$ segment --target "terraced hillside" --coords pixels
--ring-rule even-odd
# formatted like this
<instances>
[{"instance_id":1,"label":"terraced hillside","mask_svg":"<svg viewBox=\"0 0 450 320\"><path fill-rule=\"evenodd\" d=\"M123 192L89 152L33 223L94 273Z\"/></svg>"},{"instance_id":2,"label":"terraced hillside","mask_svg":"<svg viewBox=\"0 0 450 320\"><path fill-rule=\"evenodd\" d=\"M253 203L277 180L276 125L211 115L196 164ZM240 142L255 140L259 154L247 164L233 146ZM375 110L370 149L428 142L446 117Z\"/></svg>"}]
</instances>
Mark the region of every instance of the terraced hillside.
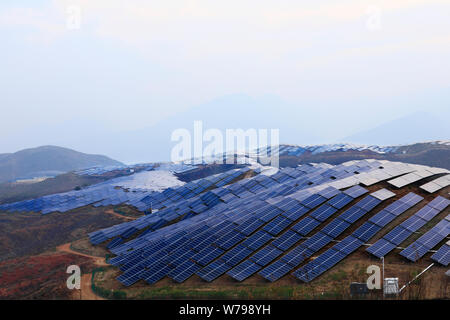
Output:
<instances>
[{"instance_id":1,"label":"terraced hillside","mask_svg":"<svg viewBox=\"0 0 450 320\"><path fill-rule=\"evenodd\" d=\"M260 175L240 181L229 186L214 189L199 197L212 203L199 213L182 201L156 217L150 215L90 234L92 243L98 244L110 239L107 245L114 257L108 261L121 270L114 273L125 288L143 287L142 281L158 288L158 282L172 286L176 283L186 289L186 284L209 283L213 286L232 283L246 285L277 283L312 284L341 264L357 255L362 262L395 252L395 262L412 267L412 262L435 261L434 270L443 276L449 261L447 239L450 230L449 193L450 178L448 170L386 161L365 160L349 162L338 166L319 164L283 169L271 176ZM182 220L169 218L174 213L179 213ZM168 218L162 224L166 213ZM424 235L415 241L418 235ZM438 253L432 251L440 248Z\"/></svg>"}]
</instances>

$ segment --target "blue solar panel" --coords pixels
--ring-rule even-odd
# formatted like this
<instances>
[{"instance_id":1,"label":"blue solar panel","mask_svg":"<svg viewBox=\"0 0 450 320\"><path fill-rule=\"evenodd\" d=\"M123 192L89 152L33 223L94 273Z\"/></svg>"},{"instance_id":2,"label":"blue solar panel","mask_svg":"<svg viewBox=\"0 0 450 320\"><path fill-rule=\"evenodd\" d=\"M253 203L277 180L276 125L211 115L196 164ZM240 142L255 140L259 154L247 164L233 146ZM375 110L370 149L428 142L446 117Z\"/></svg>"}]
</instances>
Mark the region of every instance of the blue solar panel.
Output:
<instances>
[{"instance_id":1,"label":"blue solar panel","mask_svg":"<svg viewBox=\"0 0 450 320\"><path fill-rule=\"evenodd\" d=\"M254 217L252 217L248 219L238 227L237 226L236 230L248 236L264 224L265 223L261 220Z\"/></svg>"},{"instance_id":2,"label":"blue solar panel","mask_svg":"<svg viewBox=\"0 0 450 320\"><path fill-rule=\"evenodd\" d=\"M312 209L323 203L328 200L326 198L321 196L318 194L313 194L301 202L302 205L311 209Z\"/></svg>"},{"instance_id":3,"label":"blue solar panel","mask_svg":"<svg viewBox=\"0 0 450 320\"><path fill-rule=\"evenodd\" d=\"M268 264L282 254L283 252L274 246L268 245L259 251L249 258L251 260L259 265L263 267L264 266Z\"/></svg>"},{"instance_id":4,"label":"blue solar panel","mask_svg":"<svg viewBox=\"0 0 450 320\"><path fill-rule=\"evenodd\" d=\"M415 216L419 217L427 221L429 221L437 215L440 211L431 207L432 206L426 205L415 214Z\"/></svg>"},{"instance_id":5,"label":"blue solar panel","mask_svg":"<svg viewBox=\"0 0 450 320\"><path fill-rule=\"evenodd\" d=\"M318 226L322 223L310 217L306 217L299 222L293 226L292 225L291 229L304 236L308 234Z\"/></svg>"},{"instance_id":6,"label":"blue solar panel","mask_svg":"<svg viewBox=\"0 0 450 320\"><path fill-rule=\"evenodd\" d=\"M310 211L310 209L301 205L299 205L294 208L287 209L285 213L284 211L281 215L293 221L295 221L302 217L303 216L308 212Z\"/></svg>"},{"instance_id":7,"label":"blue solar panel","mask_svg":"<svg viewBox=\"0 0 450 320\"><path fill-rule=\"evenodd\" d=\"M325 252L317 258L311 262L294 272L294 276L301 280L305 282L309 282L325 272L335 265L340 261L345 258L344 254L332 248Z\"/></svg>"},{"instance_id":8,"label":"blue solar panel","mask_svg":"<svg viewBox=\"0 0 450 320\"><path fill-rule=\"evenodd\" d=\"M273 220L263 227L263 229L273 235L277 235L291 224L292 221L284 217L280 216L278 216Z\"/></svg>"},{"instance_id":9,"label":"blue solar panel","mask_svg":"<svg viewBox=\"0 0 450 320\"><path fill-rule=\"evenodd\" d=\"M278 260L268 266L262 270L258 273L260 275L266 279L272 282L277 280L286 274L294 268L281 260Z\"/></svg>"},{"instance_id":10,"label":"blue solar panel","mask_svg":"<svg viewBox=\"0 0 450 320\"><path fill-rule=\"evenodd\" d=\"M225 262L220 259L218 259L195 273L198 275L203 279L208 282L212 281L223 274L230 269L231 269L231 266L228 266Z\"/></svg>"},{"instance_id":11,"label":"blue solar panel","mask_svg":"<svg viewBox=\"0 0 450 320\"><path fill-rule=\"evenodd\" d=\"M448 266L450 262L450 245L446 244L445 244L439 248L437 252L433 254L431 258L435 261L441 264L441 265Z\"/></svg>"},{"instance_id":12,"label":"blue solar panel","mask_svg":"<svg viewBox=\"0 0 450 320\"><path fill-rule=\"evenodd\" d=\"M258 249L264 245L272 239L272 236L266 232L262 230L260 230L242 242L243 245L246 246L254 251Z\"/></svg>"},{"instance_id":13,"label":"blue solar panel","mask_svg":"<svg viewBox=\"0 0 450 320\"><path fill-rule=\"evenodd\" d=\"M353 198L357 198L364 194L365 194L369 191L368 190L358 185L356 185L344 191L344 193L352 197Z\"/></svg>"},{"instance_id":14,"label":"blue solar panel","mask_svg":"<svg viewBox=\"0 0 450 320\"><path fill-rule=\"evenodd\" d=\"M369 195L357 203L356 206L357 206L366 211L369 212L382 202L382 201L374 197Z\"/></svg>"},{"instance_id":15,"label":"blue solar panel","mask_svg":"<svg viewBox=\"0 0 450 320\"><path fill-rule=\"evenodd\" d=\"M242 281L244 280L258 271L262 268L262 267L255 263L249 260L246 260L241 263L226 273L230 276L238 281Z\"/></svg>"},{"instance_id":16,"label":"blue solar panel","mask_svg":"<svg viewBox=\"0 0 450 320\"><path fill-rule=\"evenodd\" d=\"M398 200L406 204L410 207L414 206L415 205L424 199L424 198L415 194L411 192L409 193L400 199Z\"/></svg>"},{"instance_id":17,"label":"blue solar panel","mask_svg":"<svg viewBox=\"0 0 450 320\"><path fill-rule=\"evenodd\" d=\"M441 196L438 196L438 197L431 201L428 205L440 211L444 210L446 207L450 205L450 200L447 199Z\"/></svg>"},{"instance_id":18,"label":"blue solar panel","mask_svg":"<svg viewBox=\"0 0 450 320\"><path fill-rule=\"evenodd\" d=\"M339 194L327 202L330 205L338 209L342 209L342 208L353 200L353 198L343 193L341 193Z\"/></svg>"},{"instance_id":19,"label":"blue solar panel","mask_svg":"<svg viewBox=\"0 0 450 320\"><path fill-rule=\"evenodd\" d=\"M428 252L428 248L420 244L415 242L400 252L400 256L401 255L410 260L414 262L418 260L424 255Z\"/></svg>"},{"instance_id":20,"label":"blue solar panel","mask_svg":"<svg viewBox=\"0 0 450 320\"><path fill-rule=\"evenodd\" d=\"M336 244L333 248L345 254L345 255L349 255L350 254L356 250L364 244L361 240L350 235L342 240L340 243Z\"/></svg>"},{"instance_id":21,"label":"blue solar panel","mask_svg":"<svg viewBox=\"0 0 450 320\"><path fill-rule=\"evenodd\" d=\"M337 209L327 204L324 204L318 208L309 215L317 220L322 222L326 220L334 214L337 210Z\"/></svg>"},{"instance_id":22,"label":"blue solar panel","mask_svg":"<svg viewBox=\"0 0 450 320\"><path fill-rule=\"evenodd\" d=\"M294 267L295 267L299 265L305 260L314 254L315 251L312 250L307 248L301 244L300 244L287 253L287 254L280 259Z\"/></svg>"},{"instance_id":23,"label":"blue solar panel","mask_svg":"<svg viewBox=\"0 0 450 320\"><path fill-rule=\"evenodd\" d=\"M377 232L381 230L381 227L378 226L370 222L366 222L357 229L352 235L356 237L365 242L369 241Z\"/></svg>"},{"instance_id":24,"label":"blue solar panel","mask_svg":"<svg viewBox=\"0 0 450 320\"><path fill-rule=\"evenodd\" d=\"M398 216L403 213L410 208L410 206L400 201L397 201L395 202L383 209L395 215L396 216Z\"/></svg>"},{"instance_id":25,"label":"blue solar panel","mask_svg":"<svg viewBox=\"0 0 450 320\"><path fill-rule=\"evenodd\" d=\"M267 206L262 208L254 212L255 216L256 216L265 222L268 222L277 216L282 213L282 210L274 206L269 205Z\"/></svg>"},{"instance_id":26,"label":"blue solar panel","mask_svg":"<svg viewBox=\"0 0 450 320\"><path fill-rule=\"evenodd\" d=\"M383 238L394 244L398 246L412 234L412 232L403 227L399 225L400 226L397 226L388 233Z\"/></svg>"},{"instance_id":27,"label":"blue solar panel","mask_svg":"<svg viewBox=\"0 0 450 320\"><path fill-rule=\"evenodd\" d=\"M155 283L165 277L171 269L169 266L165 265L157 268L148 273L148 277L145 278L145 281L151 284Z\"/></svg>"},{"instance_id":28,"label":"blue solar panel","mask_svg":"<svg viewBox=\"0 0 450 320\"><path fill-rule=\"evenodd\" d=\"M427 223L427 221L420 218L416 216L412 216L400 224L403 225L401 226L412 232L415 232Z\"/></svg>"},{"instance_id":29,"label":"blue solar panel","mask_svg":"<svg viewBox=\"0 0 450 320\"><path fill-rule=\"evenodd\" d=\"M220 248L209 245L209 246L204 249L192 257L192 259L202 265L206 265L224 253L224 252L225 251Z\"/></svg>"},{"instance_id":30,"label":"blue solar panel","mask_svg":"<svg viewBox=\"0 0 450 320\"><path fill-rule=\"evenodd\" d=\"M385 226L396 218L396 216L388 212L388 211L383 210L379 212L371 218L370 217L369 221L381 227L383 227Z\"/></svg>"},{"instance_id":31,"label":"blue solar panel","mask_svg":"<svg viewBox=\"0 0 450 320\"><path fill-rule=\"evenodd\" d=\"M250 255L253 251L241 244L240 244L228 251L221 257L221 260L225 261L229 266L234 266L236 265Z\"/></svg>"},{"instance_id":32,"label":"blue solar panel","mask_svg":"<svg viewBox=\"0 0 450 320\"><path fill-rule=\"evenodd\" d=\"M183 282L198 271L201 267L201 266L189 260L186 260L185 262L181 264L176 268L169 272L169 276L174 280L179 283Z\"/></svg>"},{"instance_id":33,"label":"blue solar panel","mask_svg":"<svg viewBox=\"0 0 450 320\"><path fill-rule=\"evenodd\" d=\"M291 230L289 230L283 234L275 240L271 244L284 251L286 251L287 250L300 240L302 239L302 236L295 232Z\"/></svg>"},{"instance_id":34,"label":"blue solar panel","mask_svg":"<svg viewBox=\"0 0 450 320\"><path fill-rule=\"evenodd\" d=\"M332 221L324 227L321 231L322 232L332 237L332 238L336 238L337 237L347 229L350 225L349 223L343 220L337 218Z\"/></svg>"},{"instance_id":35,"label":"blue solar panel","mask_svg":"<svg viewBox=\"0 0 450 320\"><path fill-rule=\"evenodd\" d=\"M319 232L314 235L310 238L305 241L302 245L307 248L315 252L318 251L329 243L333 240L333 238L319 231Z\"/></svg>"},{"instance_id":36,"label":"blue solar panel","mask_svg":"<svg viewBox=\"0 0 450 320\"><path fill-rule=\"evenodd\" d=\"M243 234L233 230L217 240L216 243L220 248L227 250L229 249L239 242L243 240L245 237Z\"/></svg>"},{"instance_id":37,"label":"blue solar panel","mask_svg":"<svg viewBox=\"0 0 450 320\"><path fill-rule=\"evenodd\" d=\"M358 220L368 212L356 206L353 206L347 210L338 217L352 224Z\"/></svg>"},{"instance_id":38,"label":"blue solar panel","mask_svg":"<svg viewBox=\"0 0 450 320\"><path fill-rule=\"evenodd\" d=\"M381 239L367 249L365 250L368 252L379 258L383 257L393 250L396 246L396 245L384 239Z\"/></svg>"}]
</instances>

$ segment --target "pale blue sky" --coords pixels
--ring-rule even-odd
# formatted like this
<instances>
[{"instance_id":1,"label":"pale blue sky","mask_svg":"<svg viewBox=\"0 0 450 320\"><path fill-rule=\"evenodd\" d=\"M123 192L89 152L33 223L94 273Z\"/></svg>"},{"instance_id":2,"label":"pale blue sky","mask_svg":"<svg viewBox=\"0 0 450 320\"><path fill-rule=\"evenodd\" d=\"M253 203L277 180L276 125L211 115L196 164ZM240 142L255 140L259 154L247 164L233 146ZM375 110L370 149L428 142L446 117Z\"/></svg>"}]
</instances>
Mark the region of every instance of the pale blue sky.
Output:
<instances>
[{"instance_id":1,"label":"pale blue sky","mask_svg":"<svg viewBox=\"0 0 450 320\"><path fill-rule=\"evenodd\" d=\"M59 144L86 152L111 153L111 149L101 148L105 136L150 127L191 108L222 97L239 93L259 99L268 95L278 97L297 116L302 117L301 124L324 144L418 111L430 112L437 116L448 115L450 99L450 3L446 0L410 0L244 1L125 1L105 0L35 1L1 1L0 6L0 38L3 42L0 55L0 153L46 144ZM66 27L69 6L81 8L81 29L71 30ZM74 139L74 135L81 132L84 138ZM161 137L161 143L167 143L170 137Z\"/></svg>"}]
</instances>

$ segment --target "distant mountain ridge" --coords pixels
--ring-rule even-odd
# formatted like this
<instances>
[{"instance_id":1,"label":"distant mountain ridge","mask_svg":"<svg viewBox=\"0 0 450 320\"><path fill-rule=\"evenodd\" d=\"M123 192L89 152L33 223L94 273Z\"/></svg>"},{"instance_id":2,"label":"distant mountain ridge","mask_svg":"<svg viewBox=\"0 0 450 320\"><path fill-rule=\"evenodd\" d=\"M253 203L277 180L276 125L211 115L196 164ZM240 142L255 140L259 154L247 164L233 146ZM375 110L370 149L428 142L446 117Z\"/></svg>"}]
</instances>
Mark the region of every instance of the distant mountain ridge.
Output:
<instances>
[{"instance_id":1,"label":"distant mountain ridge","mask_svg":"<svg viewBox=\"0 0 450 320\"><path fill-rule=\"evenodd\" d=\"M25 149L14 153L0 154L0 183L4 182L13 181L19 179L28 179L45 176L53 176L70 171L82 169L97 166L123 165L122 163L102 155L95 155L82 153L71 149L54 146L43 146L38 148Z\"/></svg>"}]
</instances>

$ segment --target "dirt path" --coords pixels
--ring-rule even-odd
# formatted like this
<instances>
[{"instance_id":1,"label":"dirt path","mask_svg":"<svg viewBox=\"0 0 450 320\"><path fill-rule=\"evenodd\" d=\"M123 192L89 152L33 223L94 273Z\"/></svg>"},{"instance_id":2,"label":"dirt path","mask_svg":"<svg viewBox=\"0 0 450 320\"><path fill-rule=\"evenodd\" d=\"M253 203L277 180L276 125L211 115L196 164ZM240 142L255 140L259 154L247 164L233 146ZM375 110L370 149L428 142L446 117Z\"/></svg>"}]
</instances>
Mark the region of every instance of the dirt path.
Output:
<instances>
[{"instance_id":1,"label":"dirt path","mask_svg":"<svg viewBox=\"0 0 450 320\"><path fill-rule=\"evenodd\" d=\"M76 299L80 299L80 293L81 295L81 300L106 300L101 297L96 295L92 290L92 273L87 274L83 274L81 278L81 288L80 292L75 292L73 296L75 300ZM76 255L87 257L93 259L96 266L110 266L106 263L105 258L90 255L75 251L70 248L71 243L67 243L57 247L58 251Z\"/></svg>"},{"instance_id":2,"label":"dirt path","mask_svg":"<svg viewBox=\"0 0 450 320\"><path fill-rule=\"evenodd\" d=\"M128 220L133 220L137 219L135 217L131 217L122 215L115 212L111 209L107 209L109 210L105 210L105 213L107 213L123 219Z\"/></svg>"},{"instance_id":3,"label":"dirt path","mask_svg":"<svg viewBox=\"0 0 450 320\"><path fill-rule=\"evenodd\" d=\"M75 251L70 248L71 244L72 243L67 243L57 247L57 249L58 251L86 257L90 258L94 260L95 265L100 266L108 266L110 265L106 263L105 258L101 257L95 256L90 255Z\"/></svg>"}]
</instances>

